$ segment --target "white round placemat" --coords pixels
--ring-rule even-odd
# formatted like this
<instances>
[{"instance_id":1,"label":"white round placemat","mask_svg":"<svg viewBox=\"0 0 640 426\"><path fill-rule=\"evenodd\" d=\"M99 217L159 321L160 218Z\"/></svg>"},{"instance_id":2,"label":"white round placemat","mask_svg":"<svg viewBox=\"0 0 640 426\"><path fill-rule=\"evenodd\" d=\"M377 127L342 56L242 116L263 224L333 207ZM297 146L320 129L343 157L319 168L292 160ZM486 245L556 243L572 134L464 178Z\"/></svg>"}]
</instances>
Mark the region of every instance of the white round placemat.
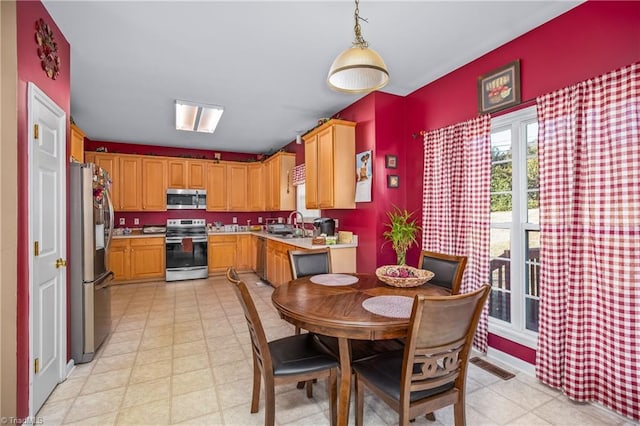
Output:
<instances>
[{"instance_id":1,"label":"white round placemat","mask_svg":"<svg viewBox=\"0 0 640 426\"><path fill-rule=\"evenodd\" d=\"M354 276L345 274L335 274L331 273L329 274L321 274L312 276L309 280L313 283L328 286L339 286L350 285L358 282L358 278Z\"/></svg>"},{"instance_id":2,"label":"white round placemat","mask_svg":"<svg viewBox=\"0 0 640 426\"><path fill-rule=\"evenodd\" d=\"M392 295L388 296L384 295L382 296L378 296L372 297L363 301L362 305L364 309L375 314L395 318L410 318L413 303L413 299L405 296L394 296Z\"/></svg>"}]
</instances>

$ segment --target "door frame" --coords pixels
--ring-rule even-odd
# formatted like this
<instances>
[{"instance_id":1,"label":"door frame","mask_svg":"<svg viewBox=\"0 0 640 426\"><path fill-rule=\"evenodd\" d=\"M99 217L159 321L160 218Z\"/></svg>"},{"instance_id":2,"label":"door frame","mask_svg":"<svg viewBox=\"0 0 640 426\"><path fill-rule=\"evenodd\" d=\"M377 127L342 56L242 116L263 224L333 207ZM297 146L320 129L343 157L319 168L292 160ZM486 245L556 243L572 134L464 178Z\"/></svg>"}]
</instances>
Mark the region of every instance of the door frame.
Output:
<instances>
[{"instance_id":1,"label":"door frame","mask_svg":"<svg viewBox=\"0 0 640 426\"><path fill-rule=\"evenodd\" d=\"M32 82L28 82L27 94L28 118L27 144L28 168L27 188L28 192L28 207L27 212L31 211L33 191L33 184L32 180L33 172L34 108L34 102L37 100L55 113L58 118L58 131L62 136L63 143L58 144L59 167L62 184L60 190L61 203L60 222L59 250L62 256L67 257L67 168L66 164L67 158L67 151L66 112L60 107ZM56 339L58 343L58 384L66 378L67 372L67 294L68 276L65 268L57 297L60 302L58 322L59 326L56 331ZM33 362L34 358L33 347L33 315L34 309L32 296L34 281L34 257L31 251L28 256L29 262L29 356L29 417L34 419L33 392L34 377ZM28 248L30 251L34 239L31 215L28 220Z\"/></svg>"}]
</instances>

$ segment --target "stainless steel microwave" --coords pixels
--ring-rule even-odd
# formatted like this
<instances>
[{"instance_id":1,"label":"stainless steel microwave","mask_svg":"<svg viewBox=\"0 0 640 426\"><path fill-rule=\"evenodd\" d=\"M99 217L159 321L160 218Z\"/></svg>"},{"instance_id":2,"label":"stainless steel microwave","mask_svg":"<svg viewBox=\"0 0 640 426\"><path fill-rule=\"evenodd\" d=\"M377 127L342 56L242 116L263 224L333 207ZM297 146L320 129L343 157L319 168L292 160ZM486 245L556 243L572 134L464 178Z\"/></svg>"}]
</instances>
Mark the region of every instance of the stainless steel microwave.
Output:
<instances>
[{"instance_id":1,"label":"stainless steel microwave","mask_svg":"<svg viewBox=\"0 0 640 426\"><path fill-rule=\"evenodd\" d=\"M206 209L206 190L200 189L196 190L188 189L167 189L166 201L167 209Z\"/></svg>"}]
</instances>

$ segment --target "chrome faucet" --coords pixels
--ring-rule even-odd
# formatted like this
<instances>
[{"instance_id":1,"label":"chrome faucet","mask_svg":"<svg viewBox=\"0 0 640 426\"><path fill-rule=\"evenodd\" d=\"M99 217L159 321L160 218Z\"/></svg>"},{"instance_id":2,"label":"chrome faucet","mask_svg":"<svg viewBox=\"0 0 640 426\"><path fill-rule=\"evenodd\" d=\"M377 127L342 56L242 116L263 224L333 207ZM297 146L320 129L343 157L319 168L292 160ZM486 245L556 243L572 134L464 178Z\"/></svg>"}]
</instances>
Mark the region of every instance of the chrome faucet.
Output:
<instances>
[{"instance_id":1,"label":"chrome faucet","mask_svg":"<svg viewBox=\"0 0 640 426\"><path fill-rule=\"evenodd\" d=\"M295 210L290 213L290 214L288 218L288 222L292 224L294 228L302 229L302 233L304 237L304 228L303 224L304 222L304 218L301 212L296 210ZM299 221L300 226L298 226L298 217L300 218L300 223Z\"/></svg>"}]
</instances>

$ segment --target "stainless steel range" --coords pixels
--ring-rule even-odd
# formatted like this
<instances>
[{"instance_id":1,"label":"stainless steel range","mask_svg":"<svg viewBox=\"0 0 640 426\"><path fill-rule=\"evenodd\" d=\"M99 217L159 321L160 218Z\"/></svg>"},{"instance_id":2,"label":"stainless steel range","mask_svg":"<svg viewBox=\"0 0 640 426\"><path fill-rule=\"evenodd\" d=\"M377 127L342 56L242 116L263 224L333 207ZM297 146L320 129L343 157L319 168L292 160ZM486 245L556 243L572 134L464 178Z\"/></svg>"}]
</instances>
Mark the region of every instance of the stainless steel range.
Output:
<instances>
[{"instance_id":1,"label":"stainless steel range","mask_svg":"<svg viewBox=\"0 0 640 426\"><path fill-rule=\"evenodd\" d=\"M206 224L204 219L168 219L166 229L166 281L171 281L206 278L208 277L207 248L208 244L207 237Z\"/></svg>"}]
</instances>

